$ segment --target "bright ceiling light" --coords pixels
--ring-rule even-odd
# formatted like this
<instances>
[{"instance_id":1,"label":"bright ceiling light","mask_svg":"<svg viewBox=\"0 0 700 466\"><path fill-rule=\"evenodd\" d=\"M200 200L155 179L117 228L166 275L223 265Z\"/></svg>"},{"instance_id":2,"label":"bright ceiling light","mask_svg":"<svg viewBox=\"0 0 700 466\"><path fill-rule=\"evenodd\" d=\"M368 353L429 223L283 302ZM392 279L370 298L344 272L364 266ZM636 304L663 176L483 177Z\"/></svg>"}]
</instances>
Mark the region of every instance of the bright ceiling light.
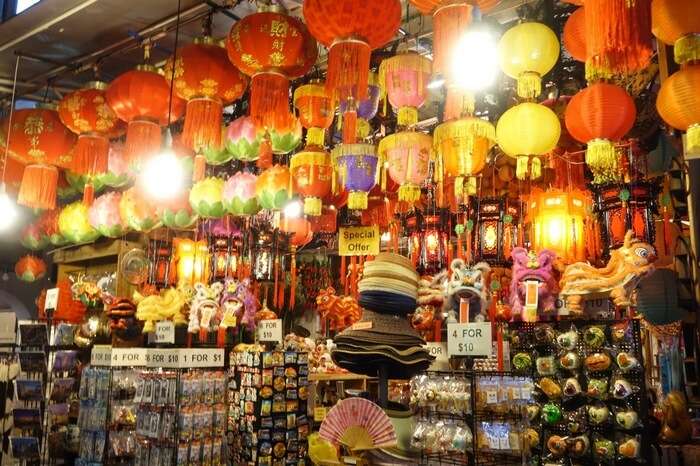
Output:
<instances>
[{"instance_id":1,"label":"bright ceiling light","mask_svg":"<svg viewBox=\"0 0 700 466\"><path fill-rule=\"evenodd\" d=\"M14 201L10 198L6 192L4 182L0 187L0 231L6 231L12 227L16 222L18 215L17 207Z\"/></svg>"},{"instance_id":2,"label":"bright ceiling light","mask_svg":"<svg viewBox=\"0 0 700 466\"><path fill-rule=\"evenodd\" d=\"M496 40L490 32L481 27L477 26L467 31L462 37L455 48L452 64L452 76L453 84L463 89L475 92L487 88L494 82L498 69L498 54Z\"/></svg>"},{"instance_id":3,"label":"bright ceiling light","mask_svg":"<svg viewBox=\"0 0 700 466\"><path fill-rule=\"evenodd\" d=\"M303 209L303 205L298 199L294 199L285 205L283 211L286 218L298 218L301 216Z\"/></svg>"},{"instance_id":4,"label":"bright ceiling light","mask_svg":"<svg viewBox=\"0 0 700 466\"><path fill-rule=\"evenodd\" d=\"M162 151L148 159L144 165L140 177L140 183L144 191L153 199L161 201L172 199L179 195L183 190L185 183L185 172L181 162L172 149L172 137L168 129L166 133L164 147Z\"/></svg>"}]
</instances>

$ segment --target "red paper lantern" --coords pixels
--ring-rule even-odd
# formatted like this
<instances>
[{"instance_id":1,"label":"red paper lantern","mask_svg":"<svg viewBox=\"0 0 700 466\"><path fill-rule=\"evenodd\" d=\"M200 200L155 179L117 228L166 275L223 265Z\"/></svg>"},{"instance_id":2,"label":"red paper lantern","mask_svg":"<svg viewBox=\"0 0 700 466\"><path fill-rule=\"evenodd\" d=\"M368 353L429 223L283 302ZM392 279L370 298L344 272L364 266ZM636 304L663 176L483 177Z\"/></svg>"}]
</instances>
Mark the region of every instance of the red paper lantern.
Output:
<instances>
[{"instance_id":1,"label":"red paper lantern","mask_svg":"<svg viewBox=\"0 0 700 466\"><path fill-rule=\"evenodd\" d=\"M114 131L118 124L118 118L107 103L105 92L107 85L101 82L92 82L87 87L65 95L59 104L58 111L62 122L72 131L78 135L78 140L76 145L71 170L79 174L94 175L106 172L108 163L109 141L110 133Z\"/></svg>"},{"instance_id":2,"label":"red paper lantern","mask_svg":"<svg viewBox=\"0 0 700 466\"><path fill-rule=\"evenodd\" d=\"M70 166L72 159L72 150L76 139L69 129L63 125L55 108L48 106L43 106L33 109L20 109L13 112L12 119L12 130L9 132L9 118L4 119L0 127L0 146L5 146L9 135L9 155L26 164L18 196L18 203L31 208L44 209L55 209L58 180L57 166L64 168Z\"/></svg>"},{"instance_id":3,"label":"red paper lantern","mask_svg":"<svg viewBox=\"0 0 700 466\"><path fill-rule=\"evenodd\" d=\"M606 182L618 172L617 156L613 143L623 137L633 127L636 116L636 108L633 100L625 90L618 86L611 84L600 82L591 85L577 93L571 100L566 108L565 117L566 127L570 135L579 141L588 144L586 152L586 162L593 172L597 183Z\"/></svg>"},{"instance_id":4,"label":"red paper lantern","mask_svg":"<svg viewBox=\"0 0 700 466\"><path fill-rule=\"evenodd\" d=\"M284 125L286 116L289 112L289 79L300 77L307 73L317 59L317 45L302 22L295 18L275 11L262 11L248 16L236 22L228 35L227 44L229 58L241 71L251 77L250 116L262 127L276 129Z\"/></svg>"},{"instance_id":5,"label":"red paper lantern","mask_svg":"<svg viewBox=\"0 0 700 466\"><path fill-rule=\"evenodd\" d=\"M4 180L7 192L12 195L16 195L19 191L24 171L26 166L22 163L10 157L6 158L3 157L7 165L5 169L5 178ZM2 131L0 128L0 154L4 154L4 147L2 144ZM0 169L2 169L3 162L0 160Z\"/></svg>"},{"instance_id":6,"label":"red paper lantern","mask_svg":"<svg viewBox=\"0 0 700 466\"><path fill-rule=\"evenodd\" d=\"M587 57L586 40L586 31L585 12L583 7L573 12L566 21L563 32L562 41L565 48L574 59L578 61L585 62Z\"/></svg>"},{"instance_id":7,"label":"red paper lantern","mask_svg":"<svg viewBox=\"0 0 700 466\"><path fill-rule=\"evenodd\" d=\"M321 215L322 211L322 200L331 190L333 171L330 154L324 151L312 151L307 150L297 153L291 158L290 165L290 170L292 177L294 191L304 196L304 213L308 215L315 216Z\"/></svg>"},{"instance_id":8,"label":"red paper lantern","mask_svg":"<svg viewBox=\"0 0 700 466\"><path fill-rule=\"evenodd\" d=\"M184 144L196 152L201 152L207 148L220 148L222 143L222 122L223 106L241 98L247 86L247 78L229 62L225 49L208 36L197 40L193 43L178 50L175 64L174 89L178 96L187 101L186 114L182 136ZM171 79L173 62L171 57L166 64L164 73L167 80Z\"/></svg>"},{"instance_id":9,"label":"red paper lantern","mask_svg":"<svg viewBox=\"0 0 700 466\"><path fill-rule=\"evenodd\" d=\"M124 154L129 163L139 161L149 155L157 153L161 147L161 126L167 126L170 103L170 86L164 77L160 75L153 66L144 65L120 75L111 83L106 92L107 102L118 117L127 123L126 140ZM172 108L170 122L178 120L184 112L185 102L173 94Z\"/></svg>"},{"instance_id":10,"label":"red paper lantern","mask_svg":"<svg viewBox=\"0 0 700 466\"><path fill-rule=\"evenodd\" d=\"M329 128L333 121L335 104L331 96L326 90L325 85L319 82L316 82L304 85L297 88L294 93L294 105L298 112L299 119L303 126L307 129L306 144L307 147L312 146L323 147L325 138L325 129Z\"/></svg>"},{"instance_id":11,"label":"red paper lantern","mask_svg":"<svg viewBox=\"0 0 700 466\"><path fill-rule=\"evenodd\" d=\"M34 282L42 278L46 273L47 268L45 262L37 256L27 255L19 259L15 266L15 273L20 280L27 282Z\"/></svg>"}]
</instances>

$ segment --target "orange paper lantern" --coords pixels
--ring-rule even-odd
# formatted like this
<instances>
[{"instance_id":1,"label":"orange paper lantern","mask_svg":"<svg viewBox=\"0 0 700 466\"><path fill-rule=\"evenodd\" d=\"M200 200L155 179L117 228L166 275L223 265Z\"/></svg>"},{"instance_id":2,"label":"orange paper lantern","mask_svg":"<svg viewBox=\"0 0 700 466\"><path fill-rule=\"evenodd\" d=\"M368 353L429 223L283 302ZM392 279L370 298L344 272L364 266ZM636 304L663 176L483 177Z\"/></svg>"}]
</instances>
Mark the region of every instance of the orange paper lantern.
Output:
<instances>
[{"instance_id":1,"label":"orange paper lantern","mask_svg":"<svg viewBox=\"0 0 700 466\"><path fill-rule=\"evenodd\" d=\"M331 189L333 173L333 168L330 154L324 151L314 151L304 150L293 155L290 162L290 170L293 183L294 191L304 196L304 212L306 215L317 216L321 215L322 209L322 198L329 194Z\"/></svg>"},{"instance_id":2,"label":"orange paper lantern","mask_svg":"<svg viewBox=\"0 0 700 466\"><path fill-rule=\"evenodd\" d=\"M700 92L700 65L687 65L664 81L657 96L656 105L658 113L667 124L678 130L687 132L685 144L687 153L700 153Z\"/></svg>"},{"instance_id":3,"label":"orange paper lantern","mask_svg":"<svg viewBox=\"0 0 700 466\"><path fill-rule=\"evenodd\" d=\"M562 41L565 48L574 59L578 61L585 62L587 57L586 40L586 33L585 12L583 7L573 12L566 21L563 32Z\"/></svg>"},{"instance_id":4,"label":"orange paper lantern","mask_svg":"<svg viewBox=\"0 0 700 466\"><path fill-rule=\"evenodd\" d=\"M294 93L294 107L297 109L300 122L307 130L306 143L307 147L312 146L323 147L325 138L325 130L333 123L335 103L330 95L326 90L325 85L321 83L316 82L304 85L297 88Z\"/></svg>"},{"instance_id":5,"label":"orange paper lantern","mask_svg":"<svg viewBox=\"0 0 700 466\"><path fill-rule=\"evenodd\" d=\"M695 0L653 0L651 5L652 25L652 32L657 38L666 44L674 46L674 58L677 63L683 64L700 60L700 4Z\"/></svg>"}]
</instances>

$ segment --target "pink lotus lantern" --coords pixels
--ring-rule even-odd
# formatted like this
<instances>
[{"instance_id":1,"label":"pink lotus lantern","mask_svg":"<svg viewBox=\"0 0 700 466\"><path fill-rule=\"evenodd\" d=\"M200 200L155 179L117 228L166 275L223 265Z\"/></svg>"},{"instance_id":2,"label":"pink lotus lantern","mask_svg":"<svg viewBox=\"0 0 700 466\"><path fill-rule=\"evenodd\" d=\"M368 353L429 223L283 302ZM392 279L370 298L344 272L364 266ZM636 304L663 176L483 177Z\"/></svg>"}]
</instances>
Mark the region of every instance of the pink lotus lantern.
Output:
<instances>
[{"instance_id":1,"label":"pink lotus lantern","mask_svg":"<svg viewBox=\"0 0 700 466\"><path fill-rule=\"evenodd\" d=\"M22 232L20 239L20 243L26 248L33 251L37 251L46 247L49 243L49 239L42 227L40 220L39 220L28 225Z\"/></svg>"},{"instance_id":2,"label":"pink lotus lantern","mask_svg":"<svg viewBox=\"0 0 700 466\"><path fill-rule=\"evenodd\" d=\"M132 229L139 232L148 232L160 226L160 222L156 214L155 206L150 203L134 186L123 192L119 204L119 209L121 217L128 226Z\"/></svg>"},{"instance_id":3,"label":"pink lotus lantern","mask_svg":"<svg viewBox=\"0 0 700 466\"><path fill-rule=\"evenodd\" d=\"M363 210L368 208L368 193L377 184L378 170L378 159L375 146L370 144L339 144L332 151L333 161L341 187L348 191L348 208L354 210Z\"/></svg>"},{"instance_id":4,"label":"pink lotus lantern","mask_svg":"<svg viewBox=\"0 0 700 466\"><path fill-rule=\"evenodd\" d=\"M101 182L106 186L117 188L123 187L131 181L132 177L129 165L124 155L124 146L120 143L112 143L110 146L108 160L108 167L107 172L99 176Z\"/></svg>"},{"instance_id":5,"label":"pink lotus lantern","mask_svg":"<svg viewBox=\"0 0 700 466\"><path fill-rule=\"evenodd\" d=\"M243 172L239 172L226 180L223 190L222 198L224 206L228 212L234 215L252 215L257 213L260 209L256 194L256 185L257 177L251 173Z\"/></svg>"},{"instance_id":6,"label":"pink lotus lantern","mask_svg":"<svg viewBox=\"0 0 700 466\"><path fill-rule=\"evenodd\" d=\"M124 235L127 229L125 224L122 220L119 208L121 198L121 194L117 192L111 192L102 195L96 198L90 207L88 213L88 220L91 226L104 236L111 238L116 238Z\"/></svg>"},{"instance_id":7,"label":"pink lotus lantern","mask_svg":"<svg viewBox=\"0 0 700 466\"><path fill-rule=\"evenodd\" d=\"M431 155L432 139L430 135L416 132L399 132L386 137L380 142L378 150L380 158L388 164L388 173L392 180L400 185L398 192L399 200L413 204L420 199L422 185L428 177Z\"/></svg>"},{"instance_id":8,"label":"pink lotus lantern","mask_svg":"<svg viewBox=\"0 0 700 466\"><path fill-rule=\"evenodd\" d=\"M190 229L197 223L198 215L192 209L189 202L189 192L185 191L172 200L164 201L160 202L156 209L158 217L165 227L177 230L185 230Z\"/></svg>"},{"instance_id":9,"label":"pink lotus lantern","mask_svg":"<svg viewBox=\"0 0 700 466\"><path fill-rule=\"evenodd\" d=\"M432 64L430 60L414 52L398 54L381 62L379 79L381 88L386 94L392 106L397 109L398 126L409 127L415 125L418 120L418 113L417 108L423 105L428 95L427 85L430 81L432 70Z\"/></svg>"},{"instance_id":10,"label":"pink lotus lantern","mask_svg":"<svg viewBox=\"0 0 700 466\"><path fill-rule=\"evenodd\" d=\"M229 153L231 153L235 159L243 161L253 161L258 159L260 146L262 139L262 135L258 130L252 119L248 116L243 116L231 122L226 129L226 147Z\"/></svg>"}]
</instances>

